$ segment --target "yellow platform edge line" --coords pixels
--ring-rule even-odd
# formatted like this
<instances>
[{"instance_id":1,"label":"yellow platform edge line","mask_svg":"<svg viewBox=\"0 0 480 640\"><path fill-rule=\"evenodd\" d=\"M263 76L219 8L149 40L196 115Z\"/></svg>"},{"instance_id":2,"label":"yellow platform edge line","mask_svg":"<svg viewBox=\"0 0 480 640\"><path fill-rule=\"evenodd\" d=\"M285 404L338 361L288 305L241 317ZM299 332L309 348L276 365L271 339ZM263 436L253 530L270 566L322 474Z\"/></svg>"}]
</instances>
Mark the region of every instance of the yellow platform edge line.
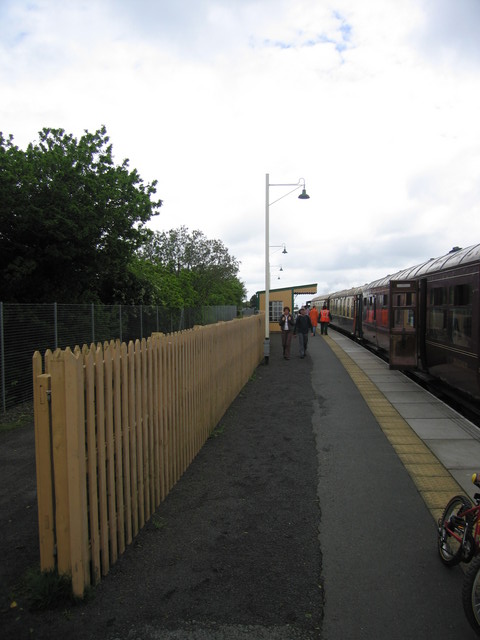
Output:
<instances>
[{"instance_id":1,"label":"yellow platform edge line","mask_svg":"<svg viewBox=\"0 0 480 640\"><path fill-rule=\"evenodd\" d=\"M454 494L465 494L463 489L428 447L402 417L383 394L353 360L350 356L343 351L332 338L327 335L325 341L338 358L357 387L380 427L394 449L411 478L435 521L441 517L444 508L448 501Z\"/></svg>"}]
</instances>

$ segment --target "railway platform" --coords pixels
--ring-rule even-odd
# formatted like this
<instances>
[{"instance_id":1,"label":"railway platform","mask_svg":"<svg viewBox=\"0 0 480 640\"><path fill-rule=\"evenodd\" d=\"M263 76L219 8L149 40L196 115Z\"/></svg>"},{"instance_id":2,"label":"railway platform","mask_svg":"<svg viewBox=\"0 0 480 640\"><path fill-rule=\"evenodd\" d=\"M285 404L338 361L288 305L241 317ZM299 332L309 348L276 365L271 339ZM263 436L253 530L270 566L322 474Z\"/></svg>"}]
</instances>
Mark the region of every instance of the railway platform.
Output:
<instances>
[{"instance_id":1,"label":"railway platform","mask_svg":"<svg viewBox=\"0 0 480 640\"><path fill-rule=\"evenodd\" d=\"M388 364L343 335L330 329L328 336L310 336L308 350L312 365L312 386L316 396L312 424L317 443L319 480L317 493L321 510L319 542L322 555L322 576L325 595L321 640L375 638L474 638L475 634L466 621L461 602L463 575L460 565L448 570L438 558L436 524L449 498L458 493L474 494L470 475L480 467L480 442L476 427L400 372L389 369Z\"/></svg>"},{"instance_id":2,"label":"railway platform","mask_svg":"<svg viewBox=\"0 0 480 640\"><path fill-rule=\"evenodd\" d=\"M327 340L356 385L389 441L412 478L431 513L437 520L449 498L455 493L465 493L472 496L477 490L471 481L472 473L480 471L480 429L453 409L397 370L390 370L387 363L338 332L330 331Z\"/></svg>"}]
</instances>

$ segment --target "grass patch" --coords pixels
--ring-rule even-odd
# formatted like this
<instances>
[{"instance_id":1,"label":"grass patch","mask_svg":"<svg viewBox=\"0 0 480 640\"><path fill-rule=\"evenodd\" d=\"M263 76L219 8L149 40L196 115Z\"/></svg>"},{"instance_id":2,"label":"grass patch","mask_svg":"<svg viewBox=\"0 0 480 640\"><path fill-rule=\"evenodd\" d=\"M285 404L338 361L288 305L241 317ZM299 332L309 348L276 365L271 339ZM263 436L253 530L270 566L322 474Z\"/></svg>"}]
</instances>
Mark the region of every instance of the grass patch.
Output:
<instances>
[{"instance_id":1,"label":"grass patch","mask_svg":"<svg viewBox=\"0 0 480 640\"><path fill-rule=\"evenodd\" d=\"M7 410L6 412L0 412L0 431L7 431L23 427L29 424L33 424L34 419L33 414L33 402L27 402Z\"/></svg>"},{"instance_id":2,"label":"grass patch","mask_svg":"<svg viewBox=\"0 0 480 640\"><path fill-rule=\"evenodd\" d=\"M155 529L160 530L167 526L167 520L163 517L162 517L155 514L152 517L152 523Z\"/></svg>"},{"instance_id":3,"label":"grass patch","mask_svg":"<svg viewBox=\"0 0 480 640\"><path fill-rule=\"evenodd\" d=\"M219 423L211 433L209 437L210 438L214 438L218 437L224 433L226 426L224 423Z\"/></svg>"},{"instance_id":4,"label":"grass patch","mask_svg":"<svg viewBox=\"0 0 480 640\"><path fill-rule=\"evenodd\" d=\"M23 577L21 587L22 594L26 601L29 609L33 611L38 611L64 608L64 615L69 615L69 610L72 606L84 603L94 598L94 588L91 586L86 586L83 598L79 598L73 594L72 581L70 575L59 575L56 569L48 571L42 571L38 568L32 568L27 571Z\"/></svg>"},{"instance_id":5,"label":"grass patch","mask_svg":"<svg viewBox=\"0 0 480 640\"><path fill-rule=\"evenodd\" d=\"M73 595L71 577L66 575L59 575L56 570L46 571L41 571L38 569L31 569L26 573L24 585L30 609L35 610L42 610L58 608L69 606L81 601Z\"/></svg>"}]
</instances>

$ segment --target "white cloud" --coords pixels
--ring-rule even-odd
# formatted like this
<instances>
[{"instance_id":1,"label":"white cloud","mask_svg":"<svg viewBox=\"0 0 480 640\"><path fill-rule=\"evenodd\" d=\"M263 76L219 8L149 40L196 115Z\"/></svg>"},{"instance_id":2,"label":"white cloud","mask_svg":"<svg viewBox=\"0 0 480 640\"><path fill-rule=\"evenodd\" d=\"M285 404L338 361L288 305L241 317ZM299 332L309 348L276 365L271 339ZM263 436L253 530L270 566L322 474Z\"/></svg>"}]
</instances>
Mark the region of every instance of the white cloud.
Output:
<instances>
[{"instance_id":1,"label":"white cloud","mask_svg":"<svg viewBox=\"0 0 480 640\"><path fill-rule=\"evenodd\" d=\"M12 133L19 147L29 143L43 126L62 127L75 135L106 125L118 162L127 156L145 181L158 180L158 196L165 200L160 216L151 223L154 228L169 229L184 225L221 240L241 263L241 279L246 283L249 297L264 286L265 173L269 172L272 183L295 182L302 176L312 199L300 202L293 193L270 207L270 244L287 243L280 283L283 287L318 281L320 291L357 285L448 251L453 245L466 246L480 241L479 189L480 149L480 47L475 32L480 10L477 0L363 0L322 0L260 0L96 1L18 0L0 4L0 114L3 133ZM281 187L271 187L271 201L285 193Z\"/></svg>"}]
</instances>

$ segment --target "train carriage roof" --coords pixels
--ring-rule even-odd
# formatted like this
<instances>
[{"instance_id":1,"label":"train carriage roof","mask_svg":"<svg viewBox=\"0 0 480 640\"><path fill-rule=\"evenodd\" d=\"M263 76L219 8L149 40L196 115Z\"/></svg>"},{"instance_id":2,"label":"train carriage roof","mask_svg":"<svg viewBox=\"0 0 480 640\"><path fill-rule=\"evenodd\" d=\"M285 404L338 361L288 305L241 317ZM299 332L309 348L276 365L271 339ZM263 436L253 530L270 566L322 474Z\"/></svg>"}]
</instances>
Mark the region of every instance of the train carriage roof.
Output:
<instances>
[{"instance_id":1,"label":"train carriage roof","mask_svg":"<svg viewBox=\"0 0 480 640\"><path fill-rule=\"evenodd\" d=\"M480 261L480 243L463 249L456 250L437 258L432 258L425 262L415 266L409 267L394 274L389 275L368 284L365 288L375 288L387 286L391 280L404 280L415 279L425 275L461 265Z\"/></svg>"},{"instance_id":2,"label":"train carriage roof","mask_svg":"<svg viewBox=\"0 0 480 640\"><path fill-rule=\"evenodd\" d=\"M341 290L334 292L321 294L313 298L312 298L311 302L314 304L319 301L325 301L331 298L345 297L349 297L353 296L362 292L364 287L362 286L353 287L348 289Z\"/></svg>"}]
</instances>

